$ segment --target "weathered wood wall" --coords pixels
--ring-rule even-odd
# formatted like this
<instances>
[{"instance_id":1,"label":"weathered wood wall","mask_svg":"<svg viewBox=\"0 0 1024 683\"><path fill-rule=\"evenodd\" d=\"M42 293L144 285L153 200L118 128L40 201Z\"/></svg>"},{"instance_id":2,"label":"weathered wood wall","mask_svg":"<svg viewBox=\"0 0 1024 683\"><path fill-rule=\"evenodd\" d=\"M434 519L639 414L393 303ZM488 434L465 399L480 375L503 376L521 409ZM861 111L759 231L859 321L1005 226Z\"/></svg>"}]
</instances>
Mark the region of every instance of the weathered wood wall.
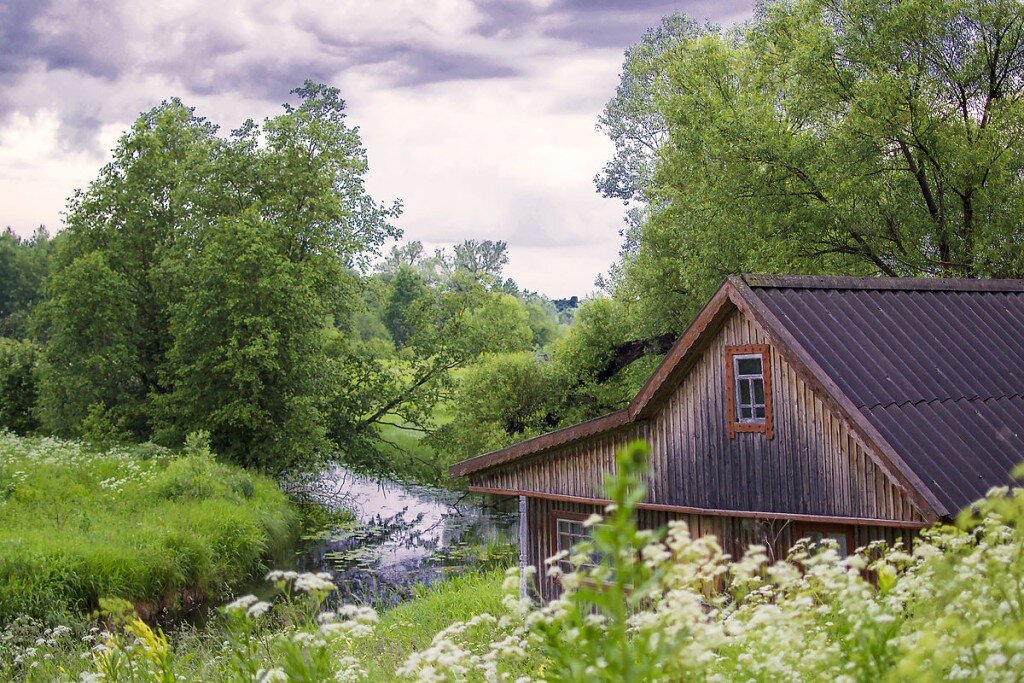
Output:
<instances>
[{"instance_id":1,"label":"weathered wood wall","mask_svg":"<svg viewBox=\"0 0 1024 683\"><path fill-rule=\"evenodd\" d=\"M712 534L716 536L724 551L735 558L740 557L751 543L765 545L773 559L781 559L799 538L797 531L799 524L785 520L771 520L690 514L680 514L663 511L642 509L637 512L638 527L646 529L655 529L664 526L671 520L681 519L686 522L692 535L697 536ZM550 600L558 594L558 587L546 574L544 560L556 553L556 542L551 521L559 513L571 513L587 515L604 512L600 506L563 502L534 497L528 498L527 509L528 543L525 554L527 564L537 568L536 586L543 600ZM875 540L885 540L891 544L899 540L910 544L912 531L893 527L857 526L852 528L854 546L863 546Z\"/></svg>"},{"instance_id":2,"label":"weathered wood wall","mask_svg":"<svg viewBox=\"0 0 1024 683\"><path fill-rule=\"evenodd\" d=\"M730 440L727 429L724 347L737 344L770 343L760 327L735 311L683 381L651 419L470 476L472 486L600 499L602 474L613 469L615 451L633 438L647 439L651 445L648 503L698 508L919 522L923 519L905 495L872 459L865 448L836 415L828 409L773 347L771 356L774 439L759 433L740 433Z\"/></svg>"}]
</instances>

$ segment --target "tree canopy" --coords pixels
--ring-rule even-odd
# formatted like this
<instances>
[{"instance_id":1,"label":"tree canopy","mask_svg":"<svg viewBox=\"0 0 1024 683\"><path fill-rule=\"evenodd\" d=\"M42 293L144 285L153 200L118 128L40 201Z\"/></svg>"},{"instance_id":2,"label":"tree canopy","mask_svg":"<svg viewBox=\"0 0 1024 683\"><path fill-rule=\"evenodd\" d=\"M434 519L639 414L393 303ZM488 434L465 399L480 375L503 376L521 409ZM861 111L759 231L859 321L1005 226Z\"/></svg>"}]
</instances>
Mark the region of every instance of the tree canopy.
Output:
<instances>
[{"instance_id":1,"label":"tree canopy","mask_svg":"<svg viewBox=\"0 0 1024 683\"><path fill-rule=\"evenodd\" d=\"M1024 29L1021 4L1012 0L927 0L892 3L875 0L797 0L760 5L753 21L728 33L672 16L628 53L622 85L601 119L618 152L598 182L599 191L629 199L642 198L647 214L624 258L616 295L638 305L651 333L678 329L727 273L784 272L905 276L1019 277L1024 271L1018 215L1024 189L1021 137L1024 133Z\"/></svg>"},{"instance_id":2,"label":"tree canopy","mask_svg":"<svg viewBox=\"0 0 1024 683\"><path fill-rule=\"evenodd\" d=\"M207 429L216 448L241 462L279 470L325 449L324 327L331 316L344 317L352 312L346 288L352 268L365 267L386 239L398 233L388 222L400 207L376 204L362 188L367 161L356 130L346 123L345 104L335 88L309 83L293 92L299 102L259 125L249 121L226 137L177 99L144 113L118 143L112 160L88 188L73 198L41 318L46 341L40 376L40 414L47 429L62 434L79 434L86 419L103 419L113 432L178 443L192 430Z\"/></svg>"}]
</instances>

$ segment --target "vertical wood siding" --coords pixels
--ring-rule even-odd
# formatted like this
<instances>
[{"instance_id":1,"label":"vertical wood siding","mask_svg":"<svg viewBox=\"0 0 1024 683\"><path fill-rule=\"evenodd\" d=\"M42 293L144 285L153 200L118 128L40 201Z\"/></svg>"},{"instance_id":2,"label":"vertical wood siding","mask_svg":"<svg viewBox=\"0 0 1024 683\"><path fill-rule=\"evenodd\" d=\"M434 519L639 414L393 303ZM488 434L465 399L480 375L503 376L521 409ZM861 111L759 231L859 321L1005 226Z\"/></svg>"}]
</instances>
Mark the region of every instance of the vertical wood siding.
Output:
<instances>
[{"instance_id":1,"label":"vertical wood siding","mask_svg":"<svg viewBox=\"0 0 1024 683\"><path fill-rule=\"evenodd\" d=\"M759 433L738 433L730 439L727 430L725 351L726 345L769 343L760 327L735 311L696 364L650 420L551 450L526 459L471 475L471 483L477 486L573 496L600 498L602 474L614 468L614 452L633 439L646 439L651 445L648 503L701 508L911 521L923 520L903 493L881 470L839 417L826 408L790 365L772 347L771 360L774 439ZM738 531L726 530L732 536L741 537Z\"/></svg>"},{"instance_id":2,"label":"vertical wood siding","mask_svg":"<svg viewBox=\"0 0 1024 683\"><path fill-rule=\"evenodd\" d=\"M643 529L655 529L663 527L673 520L684 520L693 536L712 535L716 536L724 551L734 558L740 558L749 545L758 544L766 546L772 559L782 559L790 547L799 539L795 523L784 520L771 520L675 513L655 510L637 510L637 525ZM557 552L551 519L559 513L586 515L604 512L599 506L554 501L532 497L527 499L527 515L528 541L525 554L526 563L537 568L536 587L542 600L550 600L558 595L558 586L546 573L545 559ZM909 545L912 534L911 530L887 527L859 526L852 528L855 546L864 546L875 540L884 540L891 544L901 541Z\"/></svg>"}]
</instances>

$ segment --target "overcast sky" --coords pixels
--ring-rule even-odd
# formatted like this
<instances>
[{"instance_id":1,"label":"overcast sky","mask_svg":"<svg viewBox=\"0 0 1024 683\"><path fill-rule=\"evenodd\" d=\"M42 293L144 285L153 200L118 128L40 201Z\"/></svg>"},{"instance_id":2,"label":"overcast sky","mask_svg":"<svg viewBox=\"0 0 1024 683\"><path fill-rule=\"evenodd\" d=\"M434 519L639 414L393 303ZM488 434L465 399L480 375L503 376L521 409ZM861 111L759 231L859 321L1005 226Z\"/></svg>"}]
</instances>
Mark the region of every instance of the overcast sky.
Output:
<instances>
[{"instance_id":1,"label":"overcast sky","mask_svg":"<svg viewBox=\"0 0 1024 683\"><path fill-rule=\"evenodd\" d=\"M508 241L511 259L507 272L525 287L558 297L591 292L594 279L614 261L620 243L621 203L599 197L591 180L612 152L610 141L594 129L599 112L615 90L624 51L664 15L676 10L727 25L750 15L751 0L435 0L328 0L292 3L279 0L136 2L129 0L0 0L0 223L27 235L39 223L58 230L67 196L93 179L117 138L138 113L176 95L227 131L243 120L276 113L290 90L309 78L337 85L348 102L351 122L359 126L371 160L367 187L378 200L402 199L406 209L399 223L407 237L437 247L470 238Z\"/></svg>"}]
</instances>

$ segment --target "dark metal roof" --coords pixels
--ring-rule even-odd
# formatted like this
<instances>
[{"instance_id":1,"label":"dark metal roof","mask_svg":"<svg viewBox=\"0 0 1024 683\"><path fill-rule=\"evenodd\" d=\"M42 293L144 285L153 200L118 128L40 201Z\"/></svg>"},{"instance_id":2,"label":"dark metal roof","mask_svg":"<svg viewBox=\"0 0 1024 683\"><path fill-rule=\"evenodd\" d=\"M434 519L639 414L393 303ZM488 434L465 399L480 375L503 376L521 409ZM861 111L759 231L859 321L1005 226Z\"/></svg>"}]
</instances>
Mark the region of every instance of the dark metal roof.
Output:
<instances>
[{"instance_id":1,"label":"dark metal roof","mask_svg":"<svg viewBox=\"0 0 1024 683\"><path fill-rule=\"evenodd\" d=\"M949 511L958 510L984 494L989 487L1009 483L1009 470L1024 459L1024 281L914 280L748 276L743 279L784 326Z\"/></svg>"}]
</instances>

